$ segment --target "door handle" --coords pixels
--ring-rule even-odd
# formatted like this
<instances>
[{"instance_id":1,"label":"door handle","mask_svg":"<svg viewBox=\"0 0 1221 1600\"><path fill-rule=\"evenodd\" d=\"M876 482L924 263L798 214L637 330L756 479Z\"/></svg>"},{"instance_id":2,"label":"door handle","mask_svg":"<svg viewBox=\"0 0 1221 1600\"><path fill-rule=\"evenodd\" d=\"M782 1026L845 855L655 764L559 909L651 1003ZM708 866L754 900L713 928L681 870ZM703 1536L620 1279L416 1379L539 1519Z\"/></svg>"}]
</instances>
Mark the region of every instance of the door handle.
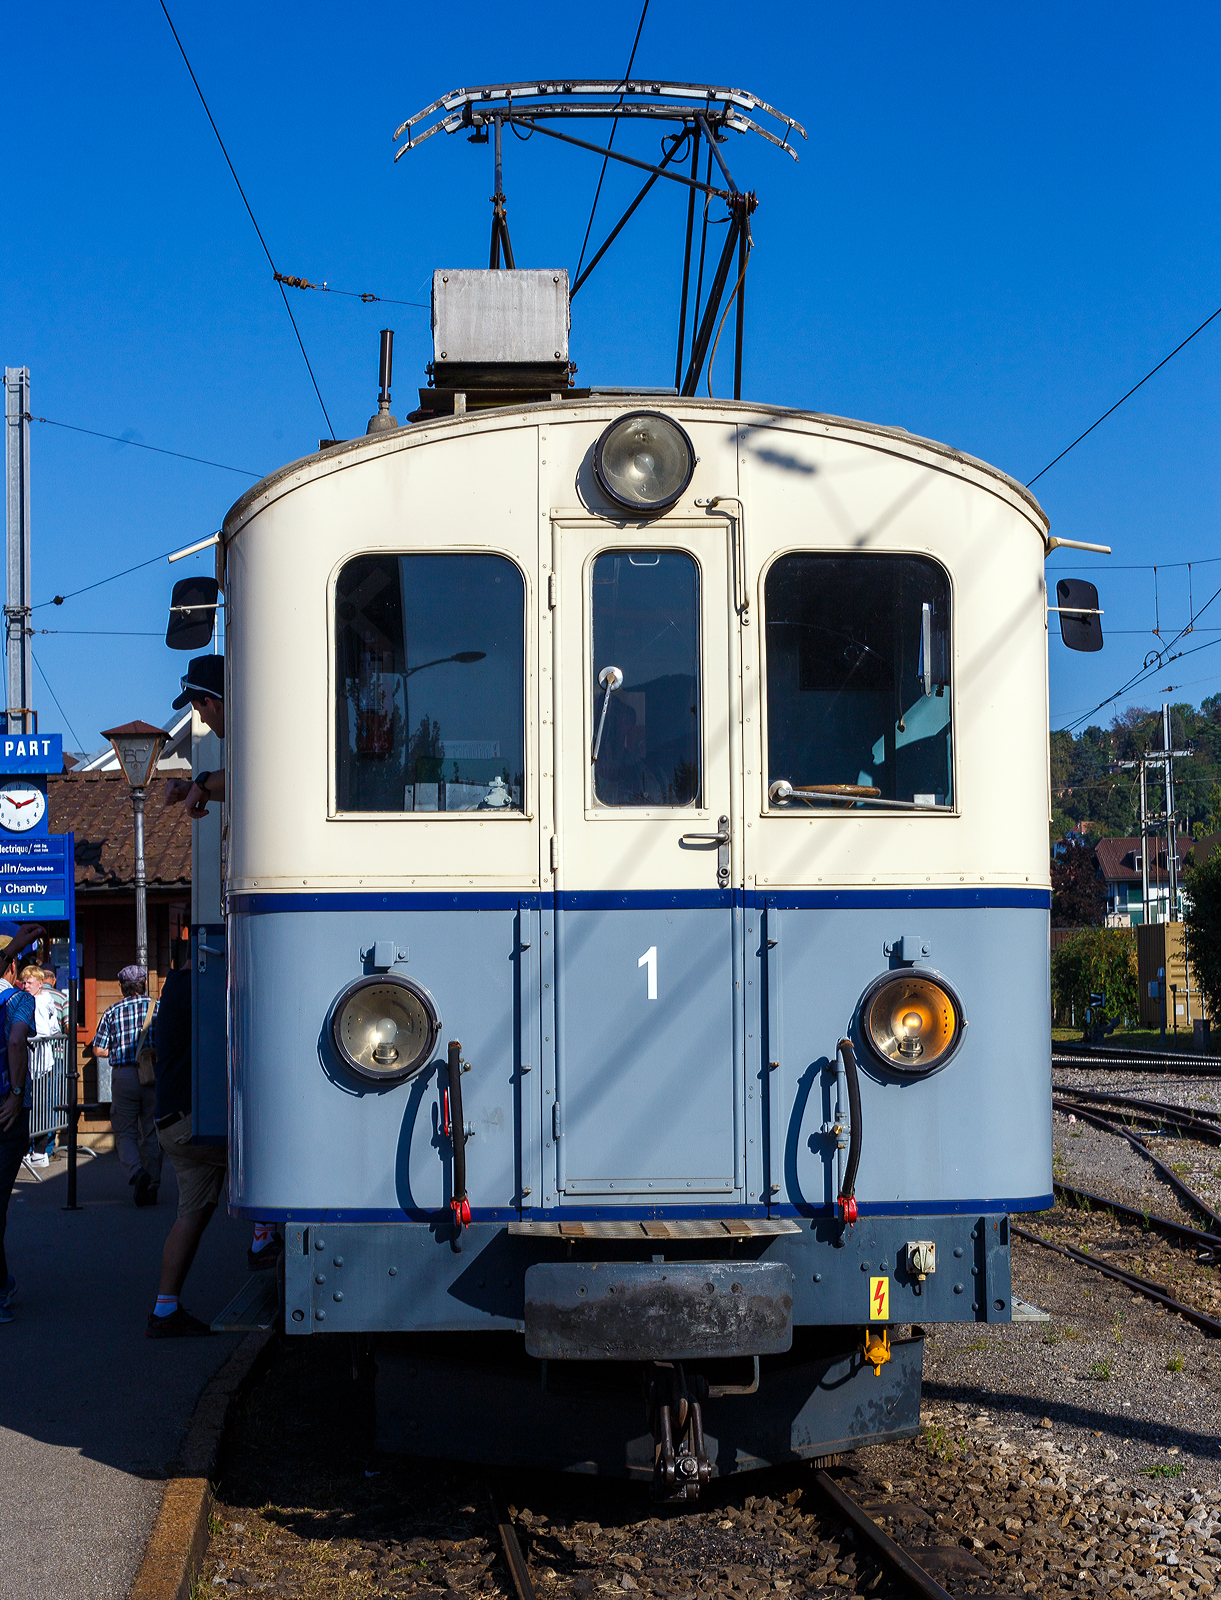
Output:
<instances>
[{"instance_id":1,"label":"door handle","mask_svg":"<svg viewBox=\"0 0 1221 1600\"><path fill-rule=\"evenodd\" d=\"M686 833L680 836L680 845L714 843L718 848L718 860L717 873L718 883L722 888L728 883L730 874L730 847L731 839L728 816L722 816L717 819L718 832L714 833Z\"/></svg>"}]
</instances>

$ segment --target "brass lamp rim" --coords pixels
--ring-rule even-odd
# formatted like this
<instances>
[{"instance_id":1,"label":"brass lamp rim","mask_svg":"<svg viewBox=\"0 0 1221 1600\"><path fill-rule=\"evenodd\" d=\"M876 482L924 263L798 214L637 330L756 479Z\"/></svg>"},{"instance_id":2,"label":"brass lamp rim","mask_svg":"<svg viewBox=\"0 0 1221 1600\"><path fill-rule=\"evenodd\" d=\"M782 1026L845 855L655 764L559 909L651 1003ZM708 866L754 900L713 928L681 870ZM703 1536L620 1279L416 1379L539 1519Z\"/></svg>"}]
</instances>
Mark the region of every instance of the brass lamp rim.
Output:
<instances>
[{"instance_id":1,"label":"brass lamp rim","mask_svg":"<svg viewBox=\"0 0 1221 1600\"><path fill-rule=\"evenodd\" d=\"M926 967L910 966L889 971L877 978L862 995L858 1010L860 1036L873 1062L907 1079L926 1076L948 1064L961 1046L967 1024L965 1010L956 989L942 974ZM938 1041L935 1031L926 1040L918 1032L901 1040L892 1038L893 1051L878 1038L873 1021L874 1011L889 989L899 989L904 985L914 985L934 992L942 999L934 1001L932 996L918 996L925 1006L947 1004L951 1015L951 1022L940 1048L933 1050L928 1047ZM918 1000L913 994L913 1011Z\"/></svg>"}]
</instances>

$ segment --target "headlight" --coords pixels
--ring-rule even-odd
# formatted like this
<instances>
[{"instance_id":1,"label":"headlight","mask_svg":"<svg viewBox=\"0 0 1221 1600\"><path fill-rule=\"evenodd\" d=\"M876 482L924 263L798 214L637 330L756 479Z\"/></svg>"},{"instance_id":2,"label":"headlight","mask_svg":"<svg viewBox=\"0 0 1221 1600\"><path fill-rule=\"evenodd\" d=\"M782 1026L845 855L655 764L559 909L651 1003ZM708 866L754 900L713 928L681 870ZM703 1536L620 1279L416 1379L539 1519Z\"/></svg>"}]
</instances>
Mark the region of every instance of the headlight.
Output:
<instances>
[{"instance_id":1,"label":"headlight","mask_svg":"<svg viewBox=\"0 0 1221 1600\"><path fill-rule=\"evenodd\" d=\"M332 1034L337 1051L348 1066L367 1079L385 1082L401 1080L427 1063L435 1046L440 1026L435 1006L428 993L406 978L390 974L378 974L358 980L339 996L333 1009Z\"/></svg>"},{"instance_id":2,"label":"headlight","mask_svg":"<svg viewBox=\"0 0 1221 1600\"><path fill-rule=\"evenodd\" d=\"M684 430L673 420L655 412L641 411L623 416L605 430L595 446L594 463L596 479L606 494L619 505L634 512L661 511L675 503L691 482L695 463L694 447Z\"/></svg>"},{"instance_id":3,"label":"headlight","mask_svg":"<svg viewBox=\"0 0 1221 1600\"><path fill-rule=\"evenodd\" d=\"M944 981L915 970L898 970L880 979L865 996L860 1011L863 1039L877 1059L892 1070L913 1075L925 1074L947 1062L961 1041L966 1022L959 999Z\"/></svg>"}]
</instances>

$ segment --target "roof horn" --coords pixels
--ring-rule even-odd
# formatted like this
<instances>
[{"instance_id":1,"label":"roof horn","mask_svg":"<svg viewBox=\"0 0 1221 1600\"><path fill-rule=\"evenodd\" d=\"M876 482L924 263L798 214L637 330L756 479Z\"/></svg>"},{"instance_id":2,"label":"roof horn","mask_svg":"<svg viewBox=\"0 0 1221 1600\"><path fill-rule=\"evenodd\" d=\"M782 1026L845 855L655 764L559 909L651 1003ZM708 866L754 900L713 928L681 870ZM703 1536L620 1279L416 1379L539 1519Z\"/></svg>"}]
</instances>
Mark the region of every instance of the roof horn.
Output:
<instances>
[{"instance_id":1,"label":"roof horn","mask_svg":"<svg viewBox=\"0 0 1221 1600\"><path fill-rule=\"evenodd\" d=\"M397 418L390 414L394 330L382 329L381 336L379 378L380 388L377 413L369 420L366 431L367 435L398 429Z\"/></svg>"}]
</instances>

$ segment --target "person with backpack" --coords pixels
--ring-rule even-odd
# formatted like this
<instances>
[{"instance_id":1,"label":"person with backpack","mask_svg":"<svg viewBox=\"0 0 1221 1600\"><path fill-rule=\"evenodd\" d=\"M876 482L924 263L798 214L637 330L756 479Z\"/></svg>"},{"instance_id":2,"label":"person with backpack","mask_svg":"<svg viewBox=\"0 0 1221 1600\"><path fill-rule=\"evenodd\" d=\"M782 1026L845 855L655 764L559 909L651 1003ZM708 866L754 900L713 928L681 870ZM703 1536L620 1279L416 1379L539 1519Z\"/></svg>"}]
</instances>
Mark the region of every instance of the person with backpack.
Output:
<instances>
[{"instance_id":1,"label":"person with backpack","mask_svg":"<svg viewBox=\"0 0 1221 1600\"><path fill-rule=\"evenodd\" d=\"M123 998L108 1008L98 1023L92 1046L95 1056L109 1058L111 1069L111 1121L116 1137L120 1161L135 1191L134 1202L137 1207L156 1204L162 1165L162 1150L155 1125L155 1088L150 1037L157 1007L146 994L147 969L133 963L118 973Z\"/></svg>"}]
</instances>

